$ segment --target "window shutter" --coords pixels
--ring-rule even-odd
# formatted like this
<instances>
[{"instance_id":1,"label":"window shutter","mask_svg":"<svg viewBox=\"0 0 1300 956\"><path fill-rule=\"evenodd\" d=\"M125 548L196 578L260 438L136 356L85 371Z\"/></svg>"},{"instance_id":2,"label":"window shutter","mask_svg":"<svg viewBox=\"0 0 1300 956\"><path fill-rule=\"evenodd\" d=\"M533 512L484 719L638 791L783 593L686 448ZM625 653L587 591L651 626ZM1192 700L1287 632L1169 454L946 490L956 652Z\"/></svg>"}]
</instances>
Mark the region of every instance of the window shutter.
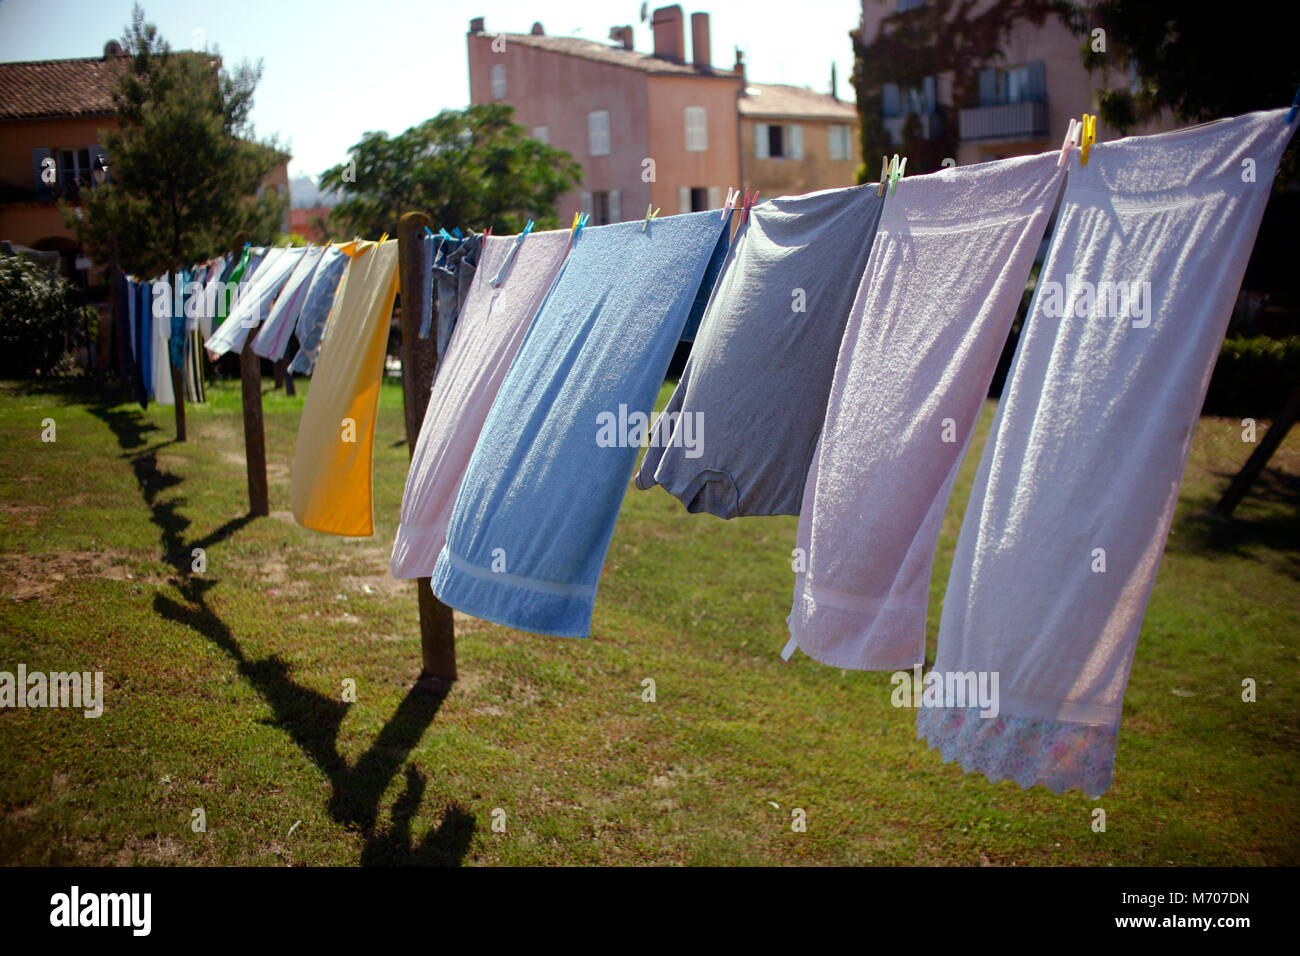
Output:
<instances>
[{"instance_id":1,"label":"window shutter","mask_svg":"<svg viewBox=\"0 0 1300 956\"><path fill-rule=\"evenodd\" d=\"M979 71L979 97L980 105L994 105L997 100L997 70L992 66Z\"/></svg>"},{"instance_id":2,"label":"window shutter","mask_svg":"<svg viewBox=\"0 0 1300 956\"><path fill-rule=\"evenodd\" d=\"M708 149L707 130L707 113L703 107L686 107L684 113L685 117L686 135L685 143L687 151L704 151Z\"/></svg>"},{"instance_id":3,"label":"window shutter","mask_svg":"<svg viewBox=\"0 0 1300 956\"><path fill-rule=\"evenodd\" d=\"M882 112L884 118L892 118L901 114L900 90L897 84L887 83L882 86Z\"/></svg>"},{"instance_id":4,"label":"window shutter","mask_svg":"<svg viewBox=\"0 0 1300 956\"><path fill-rule=\"evenodd\" d=\"M591 156L602 156L610 154L609 112L602 110L588 113L589 152Z\"/></svg>"},{"instance_id":5,"label":"window shutter","mask_svg":"<svg viewBox=\"0 0 1300 956\"><path fill-rule=\"evenodd\" d=\"M581 193L581 211L585 214L590 215L593 210L593 206L592 193L585 191Z\"/></svg>"},{"instance_id":6,"label":"window shutter","mask_svg":"<svg viewBox=\"0 0 1300 956\"><path fill-rule=\"evenodd\" d=\"M708 188L708 207L711 209L721 209L722 203L721 188L716 186Z\"/></svg>"},{"instance_id":7,"label":"window shutter","mask_svg":"<svg viewBox=\"0 0 1300 956\"><path fill-rule=\"evenodd\" d=\"M679 213L688 213L692 211L691 206L691 191L690 187L679 187L678 191Z\"/></svg>"},{"instance_id":8,"label":"window shutter","mask_svg":"<svg viewBox=\"0 0 1300 956\"><path fill-rule=\"evenodd\" d=\"M496 64L491 69L491 81L492 95L493 99L502 99L506 97L506 68L504 64Z\"/></svg>"},{"instance_id":9,"label":"window shutter","mask_svg":"<svg viewBox=\"0 0 1300 956\"><path fill-rule=\"evenodd\" d=\"M608 209L610 222L618 222L622 221L621 208L621 194L619 190L610 190L608 194Z\"/></svg>"},{"instance_id":10,"label":"window shutter","mask_svg":"<svg viewBox=\"0 0 1300 956\"><path fill-rule=\"evenodd\" d=\"M802 125L798 124L794 124L789 127L790 143L789 154L792 159L800 160L804 158L803 147L803 132Z\"/></svg>"},{"instance_id":11,"label":"window shutter","mask_svg":"<svg viewBox=\"0 0 1300 956\"><path fill-rule=\"evenodd\" d=\"M1028 99L1040 102L1046 95L1045 70L1045 64L1043 60L1036 60L1028 63L1026 69L1027 75Z\"/></svg>"},{"instance_id":12,"label":"window shutter","mask_svg":"<svg viewBox=\"0 0 1300 956\"><path fill-rule=\"evenodd\" d=\"M922 89L923 107L925 114L932 114L936 112L936 80L934 76L927 76L923 78Z\"/></svg>"},{"instance_id":13,"label":"window shutter","mask_svg":"<svg viewBox=\"0 0 1300 956\"><path fill-rule=\"evenodd\" d=\"M533 128L532 133L533 138L541 142L549 145L549 126L538 126Z\"/></svg>"},{"instance_id":14,"label":"window shutter","mask_svg":"<svg viewBox=\"0 0 1300 956\"><path fill-rule=\"evenodd\" d=\"M44 160L52 158L52 151L47 148L32 148L33 178L33 188L38 198L48 198L56 194L57 184L47 184L42 180L42 176Z\"/></svg>"},{"instance_id":15,"label":"window shutter","mask_svg":"<svg viewBox=\"0 0 1300 956\"><path fill-rule=\"evenodd\" d=\"M754 125L755 135L755 156L759 159L765 159L769 158L769 146L768 125L764 123L757 123Z\"/></svg>"}]
</instances>

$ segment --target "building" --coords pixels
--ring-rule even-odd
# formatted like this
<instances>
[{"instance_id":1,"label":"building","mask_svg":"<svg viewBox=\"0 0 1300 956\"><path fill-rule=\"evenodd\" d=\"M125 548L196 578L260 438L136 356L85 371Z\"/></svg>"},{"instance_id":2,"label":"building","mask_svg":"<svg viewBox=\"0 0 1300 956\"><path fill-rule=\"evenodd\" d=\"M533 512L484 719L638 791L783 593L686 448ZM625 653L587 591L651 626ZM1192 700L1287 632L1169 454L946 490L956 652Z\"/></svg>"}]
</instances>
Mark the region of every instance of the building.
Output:
<instances>
[{"instance_id":1,"label":"building","mask_svg":"<svg viewBox=\"0 0 1300 956\"><path fill-rule=\"evenodd\" d=\"M1096 89L1136 84L1136 75L1118 68L1088 73L1079 54L1085 38L1073 32L1059 16L1050 13L1038 24L1027 18L1016 19L998 45L1004 55L991 63L963 63L927 76L914 86L886 82L881 89L881 121L897 147L903 144L904 127L910 121L922 140L947 139L954 147L956 163L962 165L1059 148L1071 118L1097 112ZM869 49L884 29L891 32L908 18L924 18L927 0L863 0L861 38ZM1128 135L1141 135L1170 129L1177 125L1169 117L1131 128ZM964 96L956 91L958 71L973 71L976 81ZM1123 134L1098 121L1097 141L1116 138ZM994 6L994 0L981 0L963 14L977 16ZM870 162L877 157L868 157L868 172L878 174ZM909 168L909 172L929 172L933 170Z\"/></svg>"},{"instance_id":2,"label":"building","mask_svg":"<svg viewBox=\"0 0 1300 956\"><path fill-rule=\"evenodd\" d=\"M81 252L75 231L66 226L57 204L58 199L75 202L81 190L95 188L95 171L101 161L108 162L103 145L104 131L117 125L112 99L113 88L131 61L116 41L108 42L101 57L41 61L0 63L0 239L42 251L57 251L63 256L66 275L84 281L93 264ZM288 196L287 154L263 180L262 187ZM287 212L283 228L288 231Z\"/></svg>"},{"instance_id":3,"label":"building","mask_svg":"<svg viewBox=\"0 0 1300 956\"><path fill-rule=\"evenodd\" d=\"M801 87L767 84L747 84L739 101L743 184L758 189L763 197L800 194L825 188L853 184L861 158L856 105L840 101L833 93L823 94Z\"/></svg>"},{"instance_id":4,"label":"building","mask_svg":"<svg viewBox=\"0 0 1300 956\"><path fill-rule=\"evenodd\" d=\"M561 219L578 210L590 212L592 225L644 216L648 204L668 214L721 207L728 188L759 187L767 197L787 190L785 183L800 191L852 184L856 163L830 159L829 140L831 126L857 125L853 110L824 96L790 87L751 87L748 95L742 61L727 70L712 65L708 13L692 13L690 57L688 61L684 15L678 4L654 10L652 18L653 51L636 52L632 26L613 27L610 43L547 35L539 22L526 34L489 32L482 17L471 20L468 40L470 99L475 104L502 102L514 107L516 120L540 139L571 154L585 171L582 187L557 201ZM763 123L774 129L806 127L802 159L769 155L763 160L741 159L744 149L754 149L753 131ZM775 106L746 113L747 105L761 101Z\"/></svg>"},{"instance_id":5,"label":"building","mask_svg":"<svg viewBox=\"0 0 1300 956\"><path fill-rule=\"evenodd\" d=\"M324 205L292 208L289 213L290 221L290 232L300 236L314 243L323 243L329 239L328 218L332 207Z\"/></svg>"}]
</instances>

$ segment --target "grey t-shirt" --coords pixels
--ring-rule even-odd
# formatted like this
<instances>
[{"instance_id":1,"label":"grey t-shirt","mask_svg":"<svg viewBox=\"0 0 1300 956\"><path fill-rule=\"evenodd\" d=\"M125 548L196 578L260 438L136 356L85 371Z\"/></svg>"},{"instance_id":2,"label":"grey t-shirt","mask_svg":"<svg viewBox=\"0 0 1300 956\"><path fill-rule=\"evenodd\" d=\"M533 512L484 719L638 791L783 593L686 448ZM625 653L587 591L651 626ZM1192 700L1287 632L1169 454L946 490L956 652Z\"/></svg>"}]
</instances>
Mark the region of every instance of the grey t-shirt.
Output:
<instances>
[{"instance_id":1,"label":"grey t-shirt","mask_svg":"<svg viewBox=\"0 0 1300 956\"><path fill-rule=\"evenodd\" d=\"M635 480L638 489L660 484L692 513L705 512L724 518L746 515L796 514L823 420L843 331L865 267L884 201L874 184L770 200L754 207L740 230L714 289L681 380L652 431L651 442Z\"/></svg>"}]
</instances>

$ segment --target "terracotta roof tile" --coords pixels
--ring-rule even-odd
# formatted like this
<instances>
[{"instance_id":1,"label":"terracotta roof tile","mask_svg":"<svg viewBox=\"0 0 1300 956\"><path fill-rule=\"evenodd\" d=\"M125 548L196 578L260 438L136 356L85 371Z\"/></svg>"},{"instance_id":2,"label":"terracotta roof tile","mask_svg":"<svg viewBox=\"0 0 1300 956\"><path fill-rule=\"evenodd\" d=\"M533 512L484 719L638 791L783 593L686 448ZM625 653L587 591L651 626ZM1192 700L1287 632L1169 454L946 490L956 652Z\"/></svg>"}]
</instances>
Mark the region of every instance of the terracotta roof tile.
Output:
<instances>
[{"instance_id":1,"label":"terracotta roof tile","mask_svg":"<svg viewBox=\"0 0 1300 956\"><path fill-rule=\"evenodd\" d=\"M807 88L780 84L767 84L749 83L745 89L745 94L740 98L739 111L743 117L805 117L835 119L853 122L859 118L854 103L838 100L825 93L820 93Z\"/></svg>"},{"instance_id":2,"label":"terracotta roof tile","mask_svg":"<svg viewBox=\"0 0 1300 956\"><path fill-rule=\"evenodd\" d=\"M111 94L116 81L129 64L131 58L125 54L106 57L0 63L0 120L48 117L65 117L108 115L114 112Z\"/></svg>"}]
</instances>

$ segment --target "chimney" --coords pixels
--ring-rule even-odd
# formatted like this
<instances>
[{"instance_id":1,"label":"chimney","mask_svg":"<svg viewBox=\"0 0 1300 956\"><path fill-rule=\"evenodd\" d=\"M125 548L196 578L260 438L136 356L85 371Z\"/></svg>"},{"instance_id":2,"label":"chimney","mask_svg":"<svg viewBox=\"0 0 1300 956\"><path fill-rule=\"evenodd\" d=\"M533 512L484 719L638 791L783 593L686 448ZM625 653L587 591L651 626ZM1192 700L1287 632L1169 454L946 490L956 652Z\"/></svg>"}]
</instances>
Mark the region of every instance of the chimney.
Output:
<instances>
[{"instance_id":1,"label":"chimney","mask_svg":"<svg viewBox=\"0 0 1300 956\"><path fill-rule=\"evenodd\" d=\"M477 17L470 20L469 32L473 34L480 34L485 32L485 19L482 17Z\"/></svg>"},{"instance_id":2,"label":"chimney","mask_svg":"<svg viewBox=\"0 0 1300 956\"><path fill-rule=\"evenodd\" d=\"M532 25L530 33L535 36L545 36L543 25L539 20Z\"/></svg>"},{"instance_id":3,"label":"chimney","mask_svg":"<svg viewBox=\"0 0 1300 956\"><path fill-rule=\"evenodd\" d=\"M684 62L684 20L681 5L674 5L655 9L652 18L652 26L654 37L654 56L671 61Z\"/></svg>"},{"instance_id":4,"label":"chimney","mask_svg":"<svg viewBox=\"0 0 1300 956\"><path fill-rule=\"evenodd\" d=\"M693 63L696 68L707 70L711 69L710 19L708 13L698 12L692 14L691 19L693 50Z\"/></svg>"},{"instance_id":5,"label":"chimney","mask_svg":"<svg viewBox=\"0 0 1300 956\"><path fill-rule=\"evenodd\" d=\"M838 101L837 84L837 69L836 65L833 61L831 65L830 86L830 94L831 98Z\"/></svg>"},{"instance_id":6,"label":"chimney","mask_svg":"<svg viewBox=\"0 0 1300 956\"><path fill-rule=\"evenodd\" d=\"M737 45L735 48L735 62L733 70L735 74L739 76L743 84L745 80L745 67L743 53Z\"/></svg>"},{"instance_id":7,"label":"chimney","mask_svg":"<svg viewBox=\"0 0 1300 956\"><path fill-rule=\"evenodd\" d=\"M123 54L123 49L120 43L116 40L110 40L105 43L103 57L107 59L112 56L118 56Z\"/></svg>"},{"instance_id":8,"label":"chimney","mask_svg":"<svg viewBox=\"0 0 1300 956\"><path fill-rule=\"evenodd\" d=\"M629 51L633 50L633 29L629 24L628 26L614 27L610 28L609 38L614 41L620 44L622 48Z\"/></svg>"}]
</instances>

